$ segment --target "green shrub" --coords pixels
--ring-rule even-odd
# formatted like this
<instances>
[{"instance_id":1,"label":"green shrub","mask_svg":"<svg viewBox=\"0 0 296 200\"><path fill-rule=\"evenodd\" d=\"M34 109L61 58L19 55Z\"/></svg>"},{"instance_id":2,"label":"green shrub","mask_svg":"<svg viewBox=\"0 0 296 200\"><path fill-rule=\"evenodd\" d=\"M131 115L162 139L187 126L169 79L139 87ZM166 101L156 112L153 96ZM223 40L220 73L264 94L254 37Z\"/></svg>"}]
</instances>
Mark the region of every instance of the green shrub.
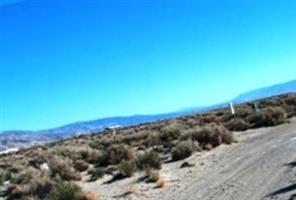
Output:
<instances>
[{"instance_id":1,"label":"green shrub","mask_svg":"<svg viewBox=\"0 0 296 200\"><path fill-rule=\"evenodd\" d=\"M82 191L76 184L69 182L64 182L56 184L48 195L46 199L49 200L79 200L86 199L85 196Z\"/></svg>"},{"instance_id":2,"label":"green shrub","mask_svg":"<svg viewBox=\"0 0 296 200\"><path fill-rule=\"evenodd\" d=\"M137 159L137 167L142 170L147 169L145 168L161 169L161 159L158 153L157 153L153 151L149 151L139 155Z\"/></svg>"},{"instance_id":3,"label":"green shrub","mask_svg":"<svg viewBox=\"0 0 296 200\"><path fill-rule=\"evenodd\" d=\"M88 170L88 175L89 173L90 177L89 181L96 181L98 179L103 177L106 172L104 168L100 168L100 167L98 168L93 168Z\"/></svg>"},{"instance_id":4,"label":"green shrub","mask_svg":"<svg viewBox=\"0 0 296 200\"><path fill-rule=\"evenodd\" d=\"M106 152L102 150L90 150L92 151L88 151L85 156L86 157L86 161L92 164L94 164L98 166L105 166L109 164L108 161L108 157L107 152Z\"/></svg>"},{"instance_id":5,"label":"green shrub","mask_svg":"<svg viewBox=\"0 0 296 200\"><path fill-rule=\"evenodd\" d=\"M191 156L192 152L193 152L193 148L192 141L188 142L183 142L176 147L173 148L171 152L173 162L174 161L175 161L187 158L187 157Z\"/></svg>"},{"instance_id":6,"label":"green shrub","mask_svg":"<svg viewBox=\"0 0 296 200\"><path fill-rule=\"evenodd\" d=\"M6 181L10 180L12 175L12 173L8 170L0 169L0 185L1 185Z\"/></svg>"},{"instance_id":7,"label":"green shrub","mask_svg":"<svg viewBox=\"0 0 296 200\"><path fill-rule=\"evenodd\" d=\"M136 164L137 163L133 160L129 160L131 161L123 161L119 164L118 169L121 174L127 177L131 177L136 170L137 169Z\"/></svg>"},{"instance_id":8,"label":"green shrub","mask_svg":"<svg viewBox=\"0 0 296 200\"><path fill-rule=\"evenodd\" d=\"M154 170L150 168L146 169L145 172L147 177L147 181L150 182L157 182L159 180L160 176L159 172L158 170Z\"/></svg>"}]
</instances>

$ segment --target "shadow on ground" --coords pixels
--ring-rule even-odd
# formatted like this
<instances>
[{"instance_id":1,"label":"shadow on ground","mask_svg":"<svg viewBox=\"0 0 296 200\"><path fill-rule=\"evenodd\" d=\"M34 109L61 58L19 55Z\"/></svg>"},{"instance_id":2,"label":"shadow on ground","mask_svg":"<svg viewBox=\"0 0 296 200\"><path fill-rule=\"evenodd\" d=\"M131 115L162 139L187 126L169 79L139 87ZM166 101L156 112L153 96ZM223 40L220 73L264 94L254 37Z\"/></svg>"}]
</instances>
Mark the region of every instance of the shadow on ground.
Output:
<instances>
[{"instance_id":1,"label":"shadow on ground","mask_svg":"<svg viewBox=\"0 0 296 200\"><path fill-rule=\"evenodd\" d=\"M292 168L296 167L296 161L289 163L284 166L286 166Z\"/></svg>"},{"instance_id":2,"label":"shadow on ground","mask_svg":"<svg viewBox=\"0 0 296 200\"><path fill-rule=\"evenodd\" d=\"M282 188L268 195L267 196L267 197L271 197L286 193L292 191L296 189L296 184L292 184L292 185Z\"/></svg>"}]
</instances>

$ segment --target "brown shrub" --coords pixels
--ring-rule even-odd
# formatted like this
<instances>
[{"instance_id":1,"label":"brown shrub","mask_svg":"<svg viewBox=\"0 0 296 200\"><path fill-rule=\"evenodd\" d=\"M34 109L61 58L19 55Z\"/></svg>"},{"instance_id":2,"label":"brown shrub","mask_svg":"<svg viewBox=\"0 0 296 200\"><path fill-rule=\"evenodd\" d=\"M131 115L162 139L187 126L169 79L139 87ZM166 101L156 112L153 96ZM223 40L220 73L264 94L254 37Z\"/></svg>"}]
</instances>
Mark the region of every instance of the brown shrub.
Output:
<instances>
[{"instance_id":1,"label":"brown shrub","mask_svg":"<svg viewBox=\"0 0 296 200\"><path fill-rule=\"evenodd\" d=\"M180 136L181 132L184 128L184 126L176 122L172 123L167 126L164 126L160 131L160 138L162 142L167 142L175 140Z\"/></svg>"},{"instance_id":2,"label":"brown shrub","mask_svg":"<svg viewBox=\"0 0 296 200\"><path fill-rule=\"evenodd\" d=\"M272 121L271 122L272 126L275 126L286 122L287 120L287 115L285 111L282 107L268 107L262 110L267 116L267 119Z\"/></svg>"},{"instance_id":3,"label":"brown shrub","mask_svg":"<svg viewBox=\"0 0 296 200\"><path fill-rule=\"evenodd\" d=\"M81 179L81 176L75 172L74 167L73 169L72 164L69 160L60 158L56 156L51 156L53 157L48 158L48 163L52 177L56 177L57 175L63 179L61 180L65 180L67 181L72 180L76 180L76 181Z\"/></svg>"},{"instance_id":4,"label":"brown shrub","mask_svg":"<svg viewBox=\"0 0 296 200\"><path fill-rule=\"evenodd\" d=\"M219 125L211 124L210 125L204 126L205 127L195 129L193 133L192 134L192 139L199 142L204 148L207 144L209 144L214 147L218 146L223 143L230 144L234 141L234 138L232 133L223 126Z\"/></svg>"},{"instance_id":5,"label":"brown shrub","mask_svg":"<svg viewBox=\"0 0 296 200\"><path fill-rule=\"evenodd\" d=\"M249 127L249 125L244 119L236 117L232 119L227 123L226 122L225 127L232 131L243 131L248 129Z\"/></svg>"},{"instance_id":6,"label":"brown shrub","mask_svg":"<svg viewBox=\"0 0 296 200\"><path fill-rule=\"evenodd\" d=\"M209 113L205 114L200 120L200 125L204 125L212 123L216 124L220 124L219 118L213 114Z\"/></svg>"},{"instance_id":7,"label":"brown shrub","mask_svg":"<svg viewBox=\"0 0 296 200\"><path fill-rule=\"evenodd\" d=\"M132 149L127 147L123 145L112 145L107 151L108 160L109 164L113 164L114 165L118 164L123 160L130 160L134 158L134 153Z\"/></svg>"},{"instance_id":8,"label":"brown shrub","mask_svg":"<svg viewBox=\"0 0 296 200\"><path fill-rule=\"evenodd\" d=\"M159 145L161 144L160 135L160 133L155 131L153 131L153 133L152 131L146 140L145 143L144 143L146 147L149 147Z\"/></svg>"},{"instance_id":9,"label":"brown shrub","mask_svg":"<svg viewBox=\"0 0 296 200\"><path fill-rule=\"evenodd\" d=\"M158 181L157 182L155 189L156 188L163 188L165 185L165 181L164 177L160 176Z\"/></svg>"},{"instance_id":10,"label":"brown shrub","mask_svg":"<svg viewBox=\"0 0 296 200\"><path fill-rule=\"evenodd\" d=\"M261 112L257 112L252 114L247 117L247 120L250 124L251 128L256 128L270 126L275 126L283 123L287 121L287 115L285 111L285 110L280 107L269 107L262 109L262 111Z\"/></svg>"},{"instance_id":11,"label":"brown shrub","mask_svg":"<svg viewBox=\"0 0 296 200\"><path fill-rule=\"evenodd\" d=\"M9 199L13 199L17 198L21 196L29 196L33 195L40 198L44 198L48 193L51 189L54 184L50 177L46 174L45 174L38 170L33 168L29 168L22 171L22 172L11 179L12 187L12 189L8 190L7 193Z\"/></svg>"},{"instance_id":12,"label":"brown shrub","mask_svg":"<svg viewBox=\"0 0 296 200\"><path fill-rule=\"evenodd\" d=\"M89 166L89 164L84 161L80 160L74 162L74 167L77 171L82 172L87 170Z\"/></svg>"}]
</instances>

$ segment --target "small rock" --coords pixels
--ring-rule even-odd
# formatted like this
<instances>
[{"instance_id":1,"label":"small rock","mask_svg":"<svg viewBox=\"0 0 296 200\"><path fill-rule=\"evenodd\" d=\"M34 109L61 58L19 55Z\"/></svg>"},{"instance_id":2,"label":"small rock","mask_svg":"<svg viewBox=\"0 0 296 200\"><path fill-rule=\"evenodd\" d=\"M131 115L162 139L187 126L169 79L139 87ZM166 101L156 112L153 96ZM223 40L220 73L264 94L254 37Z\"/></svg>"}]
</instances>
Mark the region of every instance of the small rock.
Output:
<instances>
[{"instance_id":1,"label":"small rock","mask_svg":"<svg viewBox=\"0 0 296 200\"><path fill-rule=\"evenodd\" d=\"M180 168L184 168L196 166L194 164L190 164L190 163L186 161L183 163L182 164L180 167Z\"/></svg>"},{"instance_id":2,"label":"small rock","mask_svg":"<svg viewBox=\"0 0 296 200\"><path fill-rule=\"evenodd\" d=\"M44 163L40 165L40 169L45 172L48 172L50 169L47 163Z\"/></svg>"}]
</instances>

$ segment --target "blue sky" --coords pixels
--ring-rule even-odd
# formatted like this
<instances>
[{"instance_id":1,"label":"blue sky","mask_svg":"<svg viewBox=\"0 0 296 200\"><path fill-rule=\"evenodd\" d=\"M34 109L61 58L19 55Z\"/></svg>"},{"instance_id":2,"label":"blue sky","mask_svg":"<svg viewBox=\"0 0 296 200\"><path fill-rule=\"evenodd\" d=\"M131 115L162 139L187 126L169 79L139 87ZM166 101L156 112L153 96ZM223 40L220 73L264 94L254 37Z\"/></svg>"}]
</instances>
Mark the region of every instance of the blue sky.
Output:
<instances>
[{"instance_id":1,"label":"blue sky","mask_svg":"<svg viewBox=\"0 0 296 200\"><path fill-rule=\"evenodd\" d=\"M296 71L296 25L296 1L213 1L209 0L183 1L179 0L167 1L160 0L156 1L111 0L107 1L84 0L79 1L71 0L24 0L0 0L0 130L17 129L45 129L76 121L93 119L111 116L162 113L193 106L211 105L230 99L243 92L262 87L295 79Z\"/></svg>"}]
</instances>

